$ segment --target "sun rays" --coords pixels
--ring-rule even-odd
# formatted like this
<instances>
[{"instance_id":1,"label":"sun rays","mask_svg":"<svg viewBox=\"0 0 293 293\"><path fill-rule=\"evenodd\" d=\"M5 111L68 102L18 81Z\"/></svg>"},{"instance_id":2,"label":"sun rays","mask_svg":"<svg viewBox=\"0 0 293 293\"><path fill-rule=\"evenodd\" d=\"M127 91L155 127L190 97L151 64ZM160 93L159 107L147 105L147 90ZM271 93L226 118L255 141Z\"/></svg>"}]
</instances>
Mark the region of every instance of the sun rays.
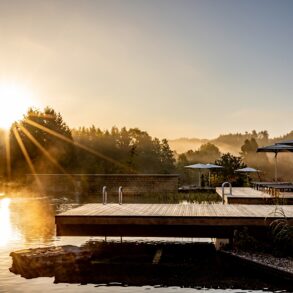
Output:
<instances>
[{"instance_id":1,"label":"sun rays","mask_svg":"<svg viewBox=\"0 0 293 293\"><path fill-rule=\"evenodd\" d=\"M128 166L125 165L120 162L109 157L96 150L94 150L77 142L73 141L67 137L63 135L40 124L30 119L25 119L25 123L26 123L37 128L46 132L51 135L52 135L77 147L82 149L98 157L114 164L120 167L125 170L132 171L130 172L135 173L135 171Z\"/></svg>"},{"instance_id":2,"label":"sun rays","mask_svg":"<svg viewBox=\"0 0 293 293\"><path fill-rule=\"evenodd\" d=\"M13 127L12 130L15 137L22 152L29 167L33 175L35 176L36 182L40 190L41 192L42 190L42 185L40 180L37 174L36 170L27 150L22 140L16 127Z\"/></svg>"},{"instance_id":3,"label":"sun rays","mask_svg":"<svg viewBox=\"0 0 293 293\"><path fill-rule=\"evenodd\" d=\"M34 115L29 115L20 122L15 122L12 127L10 135L13 135L25 160L30 171L34 177L38 188L41 191L43 191L43 187L36 168L23 139L25 137L36 147L39 152L43 154L46 159L58 170L63 174L66 175L74 187L75 182L73 178L51 153L46 148L46 146L39 142L33 134L29 130L29 126L42 131L56 138L81 149L99 158L107 161L127 171L133 173L137 173L133 169L126 165L105 155L98 151L73 140L72 139L37 122L32 120L36 117L47 120L54 119L54 115L46 114L38 114ZM11 151L9 135L6 133L5 142L6 154L7 172L7 176L9 180L11 177Z\"/></svg>"}]
</instances>

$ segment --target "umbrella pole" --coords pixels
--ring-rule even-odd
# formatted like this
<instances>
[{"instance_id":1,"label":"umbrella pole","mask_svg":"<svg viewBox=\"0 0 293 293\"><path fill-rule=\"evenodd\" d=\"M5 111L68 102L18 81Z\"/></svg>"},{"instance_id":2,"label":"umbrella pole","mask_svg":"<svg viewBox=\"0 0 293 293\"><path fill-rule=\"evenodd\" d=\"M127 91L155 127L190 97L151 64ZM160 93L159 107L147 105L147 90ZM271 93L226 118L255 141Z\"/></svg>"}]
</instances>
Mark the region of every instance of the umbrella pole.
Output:
<instances>
[{"instance_id":1,"label":"umbrella pole","mask_svg":"<svg viewBox=\"0 0 293 293\"><path fill-rule=\"evenodd\" d=\"M277 154L279 153L276 153L275 156L275 182L277 182L277 176L278 178L277 169Z\"/></svg>"},{"instance_id":2,"label":"umbrella pole","mask_svg":"<svg viewBox=\"0 0 293 293\"><path fill-rule=\"evenodd\" d=\"M210 173L211 173L209 169L209 188L210 186Z\"/></svg>"},{"instance_id":3,"label":"umbrella pole","mask_svg":"<svg viewBox=\"0 0 293 293\"><path fill-rule=\"evenodd\" d=\"M201 172L199 170L199 187L201 187Z\"/></svg>"}]
</instances>

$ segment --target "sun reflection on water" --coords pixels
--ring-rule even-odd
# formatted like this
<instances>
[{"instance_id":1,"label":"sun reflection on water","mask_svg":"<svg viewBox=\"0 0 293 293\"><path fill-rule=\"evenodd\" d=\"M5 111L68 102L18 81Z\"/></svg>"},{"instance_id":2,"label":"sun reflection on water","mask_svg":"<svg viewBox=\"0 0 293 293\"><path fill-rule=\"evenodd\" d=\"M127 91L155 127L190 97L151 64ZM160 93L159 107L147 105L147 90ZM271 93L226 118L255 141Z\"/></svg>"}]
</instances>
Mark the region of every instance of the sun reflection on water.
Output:
<instances>
[{"instance_id":1,"label":"sun reflection on water","mask_svg":"<svg viewBox=\"0 0 293 293\"><path fill-rule=\"evenodd\" d=\"M11 220L10 209L11 199L9 198L3 198L5 199L0 199L0 247L6 246L11 240L18 240L19 236L17 232L12 226Z\"/></svg>"}]
</instances>

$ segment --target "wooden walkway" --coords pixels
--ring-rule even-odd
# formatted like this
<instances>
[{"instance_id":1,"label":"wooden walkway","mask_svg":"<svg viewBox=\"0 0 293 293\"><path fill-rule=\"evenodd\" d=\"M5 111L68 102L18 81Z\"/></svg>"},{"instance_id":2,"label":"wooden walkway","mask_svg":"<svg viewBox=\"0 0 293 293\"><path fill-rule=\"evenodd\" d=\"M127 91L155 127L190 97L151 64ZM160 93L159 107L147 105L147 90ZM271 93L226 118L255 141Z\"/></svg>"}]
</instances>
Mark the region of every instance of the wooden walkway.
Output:
<instances>
[{"instance_id":1,"label":"wooden walkway","mask_svg":"<svg viewBox=\"0 0 293 293\"><path fill-rule=\"evenodd\" d=\"M248 187L232 187L232 195L229 195L229 188L224 188L224 197L225 203L232 204L277 204L275 203L282 204L286 204L293 205L293 192L280 192L278 197L275 197L266 192ZM222 198L222 188L217 186L216 191Z\"/></svg>"},{"instance_id":2,"label":"wooden walkway","mask_svg":"<svg viewBox=\"0 0 293 293\"><path fill-rule=\"evenodd\" d=\"M212 204L112 204L103 205L102 204L87 204L77 208L67 211L56 216L57 235L62 236L70 235L89 236L153 236L166 237L170 236L175 237L212 237L227 238L232 236L235 229L240 229L245 226L249 227L256 233L260 233L265 231L272 220L282 217L278 212L276 213L275 207L270 205L234 205ZM293 206L281 206L288 219L293 225Z\"/></svg>"}]
</instances>

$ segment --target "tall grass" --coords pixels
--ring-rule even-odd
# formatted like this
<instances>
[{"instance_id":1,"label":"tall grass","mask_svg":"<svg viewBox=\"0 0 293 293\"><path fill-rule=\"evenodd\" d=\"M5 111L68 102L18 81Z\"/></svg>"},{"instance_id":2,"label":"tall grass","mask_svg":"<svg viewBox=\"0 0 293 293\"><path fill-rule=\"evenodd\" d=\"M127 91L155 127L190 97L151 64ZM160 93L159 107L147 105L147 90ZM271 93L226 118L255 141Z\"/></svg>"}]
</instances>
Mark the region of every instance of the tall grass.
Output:
<instances>
[{"instance_id":1,"label":"tall grass","mask_svg":"<svg viewBox=\"0 0 293 293\"><path fill-rule=\"evenodd\" d=\"M199 192L181 193L173 192L175 193L168 192L152 193L131 195L129 194L123 194L123 203L172 203L176 204L181 203L216 203L221 201L220 196L214 192ZM92 202L101 202L102 196L96 197L91 196L84 199L84 200ZM118 195L108 195L108 203L118 203Z\"/></svg>"}]
</instances>

